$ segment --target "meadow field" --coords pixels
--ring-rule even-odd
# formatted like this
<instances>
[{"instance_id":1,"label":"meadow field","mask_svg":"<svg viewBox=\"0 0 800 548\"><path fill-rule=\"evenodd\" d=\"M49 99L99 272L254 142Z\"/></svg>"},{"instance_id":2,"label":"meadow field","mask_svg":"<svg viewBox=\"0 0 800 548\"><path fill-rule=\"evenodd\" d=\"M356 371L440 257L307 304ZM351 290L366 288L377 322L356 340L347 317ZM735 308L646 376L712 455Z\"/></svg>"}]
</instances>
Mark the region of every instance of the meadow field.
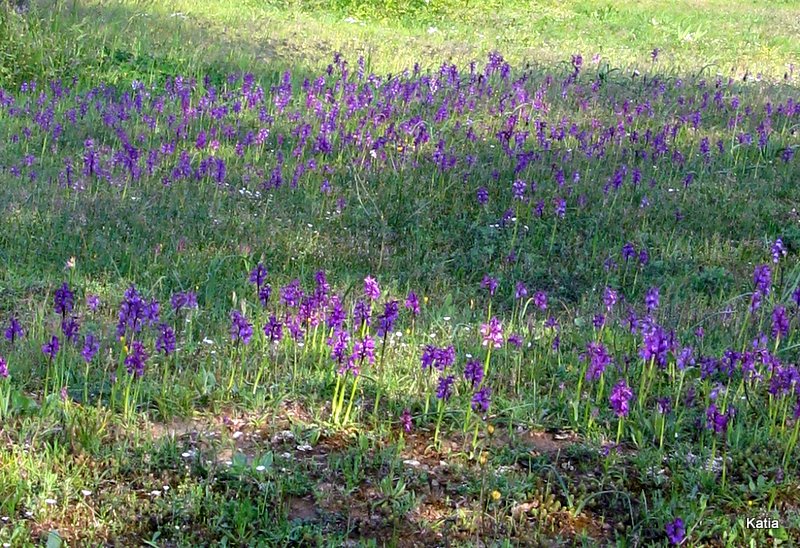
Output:
<instances>
[{"instance_id":1,"label":"meadow field","mask_svg":"<svg viewBox=\"0 0 800 548\"><path fill-rule=\"evenodd\" d=\"M0 5L0 546L793 546L800 537L800 2L711 0L642 1L308 0L40 0L24 12Z\"/></svg>"}]
</instances>

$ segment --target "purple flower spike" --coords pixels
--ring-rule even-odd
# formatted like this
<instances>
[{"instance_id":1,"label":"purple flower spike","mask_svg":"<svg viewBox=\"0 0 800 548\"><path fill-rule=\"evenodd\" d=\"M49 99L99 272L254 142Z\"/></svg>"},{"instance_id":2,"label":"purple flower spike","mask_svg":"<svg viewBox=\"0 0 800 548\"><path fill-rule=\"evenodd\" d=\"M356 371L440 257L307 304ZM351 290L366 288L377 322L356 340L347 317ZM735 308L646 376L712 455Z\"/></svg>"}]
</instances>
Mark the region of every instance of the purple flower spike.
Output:
<instances>
[{"instance_id":1,"label":"purple flower spike","mask_svg":"<svg viewBox=\"0 0 800 548\"><path fill-rule=\"evenodd\" d=\"M627 242L622 248L622 257L626 262L634 258L638 255L634 246L631 242Z\"/></svg>"},{"instance_id":2,"label":"purple flower spike","mask_svg":"<svg viewBox=\"0 0 800 548\"><path fill-rule=\"evenodd\" d=\"M517 349L521 348L523 344L523 340L520 334L516 333L510 333L507 339L507 343Z\"/></svg>"},{"instance_id":3,"label":"purple flower spike","mask_svg":"<svg viewBox=\"0 0 800 548\"><path fill-rule=\"evenodd\" d=\"M773 310L771 318L772 318L772 336L774 340L779 337L784 338L788 335L789 329L789 319L785 307L780 305L776 305Z\"/></svg>"},{"instance_id":4,"label":"purple flower spike","mask_svg":"<svg viewBox=\"0 0 800 548\"><path fill-rule=\"evenodd\" d=\"M405 308L409 310L414 317L420 314L420 307L419 300L416 294L410 290L404 304Z\"/></svg>"},{"instance_id":5,"label":"purple flower spike","mask_svg":"<svg viewBox=\"0 0 800 548\"><path fill-rule=\"evenodd\" d=\"M80 327L80 323L76 317L69 317L62 320L61 325L61 329L66 341L77 345L79 333Z\"/></svg>"},{"instance_id":6,"label":"purple flower spike","mask_svg":"<svg viewBox=\"0 0 800 548\"><path fill-rule=\"evenodd\" d=\"M413 426L411 414L409 409L405 408L401 416L401 423L405 432L407 433L411 432Z\"/></svg>"},{"instance_id":7,"label":"purple flower spike","mask_svg":"<svg viewBox=\"0 0 800 548\"><path fill-rule=\"evenodd\" d=\"M174 330L167 324L163 323L159 325L159 332L156 344L156 350L162 352L166 355L169 355L175 352L176 346L176 336Z\"/></svg>"},{"instance_id":8,"label":"purple flower spike","mask_svg":"<svg viewBox=\"0 0 800 548\"><path fill-rule=\"evenodd\" d=\"M476 193L476 197L477 201L480 205L484 205L488 203L489 197L489 193L487 187L480 187Z\"/></svg>"},{"instance_id":9,"label":"purple flower spike","mask_svg":"<svg viewBox=\"0 0 800 548\"><path fill-rule=\"evenodd\" d=\"M90 311L95 312L99 306L100 302L99 296L92 294L86 296L86 306Z\"/></svg>"},{"instance_id":10,"label":"purple flower spike","mask_svg":"<svg viewBox=\"0 0 800 548\"><path fill-rule=\"evenodd\" d=\"M149 357L141 341L133 341L130 353L129 353L124 362L128 373L137 377L143 376L146 362Z\"/></svg>"},{"instance_id":11,"label":"purple flower spike","mask_svg":"<svg viewBox=\"0 0 800 548\"><path fill-rule=\"evenodd\" d=\"M564 219L566 212L566 201L560 197L556 197L553 202L555 215L559 218Z\"/></svg>"},{"instance_id":12,"label":"purple flower spike","mask_svg":"<svg viewBox=\"0 0 800 548\"><path fill-rule=\"evenodd\" d=\"M325 302L330 294L330 286L327 280L326 274L322 269L315 274L315 297L320 301Z\"/></svg>"},{"instance_id":13,"label":"purple flower spike","mask_svg":"<svg viewBox=\"0 0 800 548\"><path fill-rule=\"evenodd\" d=\"M759 309L762 301L762 294L757 292L752 294L750 303L749 308L750 312L753 313Z\"/></svg>"},{"instance_id":14,"label":"purple flower spike","mask_svg":"<svg viewBox=\"0 0 800 548\"><path fill-rule=\"evenodd\" d=\"M8 365L5 359L1 356L0 357L0 378L4 379L9 377Z\"/></svg>"},{"instance_id":15,"label":"purple flower spike","mask_svg":"<svg viewBox=\"0 0 800 548\"><path fill-rule=\"evenodd\" d=\"M770 267L766 264L762 264L757 266L754 271L753 278L756 291L760 296L765 297L770 293L772 282L772 275Z\"/></svg>"},{"instance_id":16,"label":"purple flower spike","mask_svg":"<svg viewBox=\"0 0 800 548\"><path fill-rule=\"evenodd\" d=\"M781 258L787 256L787 250L781 238L778 238L773 244L770 249L773 263L778 264Z\"/></svg>"},{"instance_id":17,"label":"purple flower spike","mask_svg":"<svg viewBox=\"0 0 800 548\"><path fill-rule=\"evenodd\" d=\"M152 316L152 308L144 300L132 284L125 292L118 315L117 334L120 338L129 331L138 333L141 329L148 316Z\"/></svg>"},{"instance_id":18,"label":"purple flower spike","mask_svg":"<svg viewBox=\"0 0 800 548\"><path fill-rule=\"evenodd\" d=\"M452 388L455 380L453 375L449 375L447 376L441 376L439 379L436 393L436 397L441 400L446 401L452 396Z\"/></svg>"},{"instance_id":19,"label":"purple flower spike","mask_svg":"<svg viewBox=\"0 0 800 548\"><path fill-rule=\"evenodd\" d=\"M63 316L71 312L74 307L74 295L65 281L60 288L55 291L54 300L55 312Z\"/></svg>"},{"instance_id":20,"label":"purple flower spike","mask_svg":"<svg viewBox=\"0 0 800 548\"><path fill-rule=\"evenodd\" d=\"M5 332L5 337L12 345L17 340L23 338L25 333L21 325L18 320L14 317L12 317L9 322L9 324Z\"/></svg>"},{"instance_id":21,"label":"purple flower spike","mask_svg":"<svg viewBox=\"0 0 800 548\"><path fill-rule=\"evenodd\" d=\"M273 343L280 342L283 338L283 324L277 320L275 316L271 315L269 318L268 322L264 325L263 330L268 340Z\"/></svg>"},{"instance_id":22,"label":"purple flower spike","mask_svg":"<svg viewBox=\"0 0 800 548\"><path fill-rule=\"evenodd\" d=\"M347 356L348 345L351 337L348 331L344 330L338 330L327 340L327 344L331 349L331 359L340 364L341 365L346 360Z\"/></svg>"},{"instance_id":23,"label":"purple flower spike","mask_svg":"<svg viewBox=\"0 0 800 548\"><path fill-rule=\"evenodd\" d=\"M99 350L100 346L99 340L91 333L87 333L84 339L84 345L81 354L86 363L90 363Z\"/></svg>"},{"instance_id":24,"label":"purple flower spike","mask_svg":"<svg viewBox=\"0 0 800 548\"><path fill-rule=\"evenodd\" d=\"M612 359L606 348L602 343L592 341L587 344L587 350L582 359L589 359L589 364L586 371L585 381L597 380L601 377L607 367L612 363Z\"/></svg>"},{"instance_id":25,"label":"purple flower spike","mask_svg":"<svg viewBox=\"0 0 800 548\"><path fill-rule=\"evenodd\" d=\"M186 292L177 292L173 294L170 300L171 306L176 313L185 308L188 309L198 309L197 296L193 291L188 291Z\"/></svg>"},{"instance_id":26,"label":"purple flower spike","mask_svg":"<svg viewBox=\"0 0 800 548\"><path fill-rule=\"evenodd\" d=\"M496 317L492 317L488 323L482 325L480 331L483 336L483 346L488 346L490 345L495 348L501 348L503 341L503 332L501 323Z\"/></svg>"},{"instance_id":27,"label":"purple flower spike","mask_svg":"<svg viewBox=\"0 0 800 548\"><path fill-rule=\"evenodd\" d=\"M399 304L397 300L393 300L386 303L383 314L378 316L379 322L379 326L377 332L378 337L384 337L393 331L395 323L399 315Z\"/></svg>"},{"instance_id":28,"label":"purple flower spike","mask_svg":"<svg viewBox=\"0 0 800 548\"><path fill-rule=\"evenodd\" d=\"M455 361L455 348L452 346L440 348L428 344L423 350L421 357L421 366L424 371L432 367L443 372L446 368L451 366Z\"/></svg>"},{"instance_id":29,"label":"purple flower spike","mask_svg":"<svg viewBox=\"0 0 800 548\"><path fill-rule=\"evenodd\" d=\"M343 325L346 318L346 314L340 298L336 295L331 297L330 306L327 313L326 322L329 329L340 329Z\"/></svg>"},{"instance_id":30,"label":"purple flower spike","mask_svg":"<svg viewBox=\"0 0 800 548\"><path fill-rule=\"evenodd\" d=\"M376 279L368 275L364 280L364 293L367 298L372 301L377 301L380 297L380 288Z\"/></svg>"},{"instance_id":31,"label":"purple flower spike","mask_svg":"<svg viewBox=\"0 0 800 548\"><path fill-rule=\"evenodd\" d=\"M231 327L230 332L232 341L236 342L240 340L246 345L249 343L253 333L253 327L239 311L235 310L231 314Z\"/></svg>"},{"instance_id":32,"label":"purple flower spike","mask_svg":"<svg viewBox=\"0 0 800 548\"><path fill-rule=\"evenodd\" d=\"M144 315L146 322L149 326L153 326L160 322L160 305L158 301L153 298L150 302L145 305L144 310Z\"/></svg>"},{"instance_id":33,"label":"purple flower spike","mask_svg":"<svg viewBox=\"0 0 800 548\"><path fill-rule=\"evenodd\" d=\"M264 308L268 305L272 292L272 288L270 284L264 284L258 288L258 296L259 300Z\"/></svg>"},{"instance_id":34,"label":"purple flower spike","mask_svg":"<svg viewBox=\"0 0 800 548\"><path fill-rule=\"evenodd\" d=\"M258 263L256 267L251 271L249 278L249 282L254 284L260 288L265 282L267 278L268 273L266 267L262 263Z\"/></svg>"},{"instance_id":35,"label":"purple flower spike","mask_svg":"<svg viewBox=\"0 0 800 548\"><path fill-rule=\"evenodd\" d=\"M375 343L373 338L367 335L362 339L356 341L353 346L353 358L360 363L362 363L366 360L371 366L375 361Z\"/></svg>"},{"instance_id":36,"label":"purple flower spike","mask_svg":"<svg viewBox=\"0 0 800 548\"><path fill-rule=\"evenodd\" d=\"M41 348L43 353L51 360L55 358L59 350L60 346L59 340L57 336L53 335L49 342L45 343Z\"/></svg>"},{"instance_id":37,"label":"purple flower spike","mask_svg":"<svg viewBox=\"0 0 800 548\"><path fill-rule=\"evenodd\" d=\"M359 325L364 324L368 326L371 325L371 303L363 300L359 300L356 304L353 312L354 318Z\"/></svg>"},{"instance_id":38,"label":"purple flower spike","mask_svg":"<svg viewBox=\"0 0 800 548\"><path fill-rule=\"evenodd\" d=\"M287 306L293 308L298 306L303 299L304 293L300 286L300 279L294 279L288 284L280 289L280 295L281 293L280 301Z\"/></svg>"},{"instance_id":39,"label":"purple flower spike","mask_svg":"<svg viewBox=\"0 0 800 548\"><path fill-rule=\"evenodd\" d=\"M666 367L667 353L669 349L668 339L663 330L660 326L655 326L644 333L644 340L639 352L640 357L646 362L653 360L660 368Z\"/></svg>"},{"instance_id":40,"label":"purple flower spike","mask_svg":"<svg viewBox=\"0 0 800 548\"><path fill-rule=\"evenodd\" d=\"M471 402L471 406L474 411L479 411L485 412L489 410L491 390L488 386L484 386L473 395Z\"/></svg>"},{"instance_id":41,"label":"purple flower spike","mask_svg":"<svg viewBox=\"0 0 800 548\"><path fill-rule=\"evenodd\" d=\"M465 366L464 375L465 379L470 383L473 388L479 386L484 376L484 371L482 363L479 360L473 359L467 361Z\"/></svg>"},{"instance_id":42,"label":"purple flower spike","mask_svg":"<svg viewBox=\"0 0 800 548\"><path fill-rule=\"evenodd\" d=\"M481 288L488 290L491 297L495 294L498 284L497 279L488 275L485 275L481 282Z\"/></svg>"},{"instance_id":43,"label":"purple flower spike","mask_svg":"<svg viewBox=\"0 0 800 548\"><path fill-rule=\"evenodd\" d=\"M669 542L673 545L680 545L686 538L685 524L681 518L677 518L666 525L666 532Z\"/></svg>"},{"instance_id":44,"label":"purple flower spike","mask_svg":"<svg viewBox=\"0 0 800 548\"><path fill-rule=\"evenodd\" d=\"M525 198L525 193L528 185L524 181L518 180L512 184L512 191L513 199L519 201L523 201Z\"/></svg>"},{"instance_id":45,"label":"purple flower spike","mask_svg":"<svg viewBox=\"0 0 800 548\"><path fill-rule=\"evenodd\" d=\"M620 418L627 417L629 413L629 402L633 396L633 392L624 379L621 379L614 387L609 398L610 404L616 415Z\"/></svg>"},{"instance_id":46,"label":"purple flower spike","mask_svg":"<svg viewBox=\"0 0 800 548\"><path fill-rule=\"evenodd\" d=\"M614 307L618 300L618 293L614 289L610 287L605 287L603 299L607 312L610 312Z\"/></svg>"},{"instance_id":47,"label":"purple flower spike","mask_svg":"<svg viewBox=\"0 0 800 548\"><path fill-rule=\"evenodd\" d=\"M730 420L734 415L734 411L733 407L729 407L725 413L721 413L715 404L711 403L706 412L706 428L713 431L714 433L723 435L726 433Z\"/></svg>"},{"instance_id":48,"label":"purple flower spike","mask_svg":"<svg viewBox=\"0 0 800 548\"><path fill-rule=\"evenodd\" d=\"M676 359L676 364L679 370L682 370L689 366L693 366L695 362L693 355L693 349L690 347L684 347L680 352Z\"/></svg>"},{"instance_id":49,"label":"purple flower spike","mask_svg":"<svg viewBox=\"0 0 800 548\"><path fill-rule=\"evenodd\" d=\"M659 287L651 287L647 292L645 298L645 304L647 309L649 313L653 312L659 306L660 302Z\"/></svg>"}]
</instances>

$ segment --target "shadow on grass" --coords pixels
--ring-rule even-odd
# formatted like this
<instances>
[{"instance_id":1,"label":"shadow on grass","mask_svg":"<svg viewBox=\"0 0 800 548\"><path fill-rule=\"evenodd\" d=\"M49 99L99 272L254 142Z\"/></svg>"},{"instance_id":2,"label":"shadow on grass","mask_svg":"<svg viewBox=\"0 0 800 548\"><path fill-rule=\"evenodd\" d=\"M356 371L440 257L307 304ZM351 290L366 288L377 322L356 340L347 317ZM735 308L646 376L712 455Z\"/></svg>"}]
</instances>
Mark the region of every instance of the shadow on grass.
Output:
<instances>
[{"instance_id":1,"label":"shadow on grass","mask_svg":"<svg viewBox=\"0 0 800 548\"><path fill-rule=\"evenodd\" d=\"M244 39L238 29L220 30L208 23L179 12L166 13L157 5L145 4L140 11L118 3L86 3L68 0L45 0L34 3L26 15L0 8L0 54L5 52L16 60L4 71L0 71L0 85L11 89L28 80L46 81L57 77L69 81L75 76L88 85L100 82L126 84L136 80L151 84L175 76L203 78L220 85L230 74L253 73L260 81L268 84L278 82L283 72L290 69L297 82L310 75L307 62L285 41ZM334 52L320 51L321 56L331 57Z\"/></svg>"}]
</instances>

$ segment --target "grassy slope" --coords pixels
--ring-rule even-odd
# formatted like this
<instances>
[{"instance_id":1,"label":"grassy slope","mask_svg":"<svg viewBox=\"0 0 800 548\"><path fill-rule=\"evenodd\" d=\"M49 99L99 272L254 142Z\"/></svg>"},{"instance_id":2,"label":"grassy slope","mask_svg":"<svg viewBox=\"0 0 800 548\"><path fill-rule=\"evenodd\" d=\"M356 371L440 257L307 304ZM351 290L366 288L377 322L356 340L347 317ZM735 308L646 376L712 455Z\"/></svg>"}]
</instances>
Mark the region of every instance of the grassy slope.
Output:
<instances>
[{"instance_id":1,"label":"grassy slope","mask_svg":"<svg viewBox=\"0 0 800 548\"><path fill-rule=\"evenodd\" d=\"M530 543L564 534L584 520L587 538L613 538L597 515L625 516L632 496L637 514L622 537L643 532L660 541L635 487L660 495L659 482L646 474L665 457L651 449L628 456L599 482L580 475L604 466L594 443L552 445L503 433L486 442L490 466L476 471L455 455L450 470L440 468L423 435L399 442L384 423L364 437L327 431L322 406L331 386L314 373L300 379L303 395L286 395L278 381L270 394L231 402L217 382L227 367L201 347L183 381L155 404L151 417L191 417L200 409L209 415L137 432L102 408L52 405L47 413L29 415L13 426L0 469L0 492L7 496L4 508L35 508L36 519L1 524L3 537L22 543L61 526L70 537L136 543L160 533L170 541L189 545L205 539L310 543L322 539L341 543L343 535L442 541L450 527L501 538L511 530ZM567 2L443 4L378 14L367 4L324 5L205 2L97 3L62 4L29 33L32 74L77 73L83 81L159 81L167 74L223 75L232 70L253 70L269 86L287 66L299 80L328 64L332 51L367 55L372 71L393 73L417 61L435 68L443 59L470 60L497 48L517 63L536 61L533 77L541 80L544 69L564 72L572 53L600 54L612 64L684 78L711 62L710 73L765 73L778 79L798 57L799 3L679 2ZM44 336L41 325L68 256L78 255L73 284L101 294L109 317L122 289L130 280L161 296L185 283L199 284L204 310L195 330L222 341L231 294L249 291L242 276L263 251L275 277L305 276L324 265L338 289L354 286L366 272L379 272L398 295L409 285L432 296L426 324L440 339L454 333L442 315L469 323L481 315L467 307L482 273L496 266L508 242L481 228L503 212L473 210L473 193L445 188L435 176L411 199L396 199L408 181L399 176L369 180L377 192L342 217L330 221L313 185L272 205L209 193L200 201L193 189L148 186L144 206L112 189L71 197L45 186L4 185L0 193L4 209L0 311L23 302L37 344ZM547 287L567 316L588 323L587 301L596 302L604 250L614 254L627 239L649 244L655 257L633 298L640 300L644 283L660 284L668 301L666 314L683 328L747 288L753 262L763 260L765 244L798 220L791 214L796 171L770 164L752 151L727 158L711 172L697 163L696 191L681 205L686 227L671 236L673 208L666 187L681 185L681 172L660 173L651 201L671 207L639 212L637 193L617 216L601 207L576 217L558 236L555 254L546 252L549 229L530 237L519 269L503 271L505 286L522 274L533 287ZM734 512L749 503L793 498L792 485L748 485L744 478L773 466L765 434L738 429L738 436L757 448L739 483L721 492L706 513L703 498L687 496L696 483L715 489L713 476L681 470L681 461L674 461L676 492L667 500L644 499L656 521L664 521L674 508L705 522L698 532L707 542L739 528ZM575 521L553 509L552 523L543 515L535 527L516 529L511 519L516 502L532 501L551 510L553 491L561 499L562 463L580 468L568 479L571 495L590 509ZM537 403L536 392L497 395L505 424L549 425L566 423L564 408ZM395 415L404 406L418 358L403 349L385 394ZM614 119L613 100L637 99L640 91L622 74L603 93L608 102L595 105L588 115ZM795 81L783 87L736 86L729 91L754 106L796 95ZM334 182L354 205L360 199L344 158ZM460 511L413 499L409 490L439 501L470 499L474 506ZM267 455L263 439L289 427L298 441L276 442ZM575 164L601 182L612 175L610 166ZM419 457L429 473L400 472L400 460ZM355 510L348 514L330 484L343 484ZM14 369L16 376L36 389L39 371ZM573 107L552 94L553 121ZM707 345L725 343L725 327L715 323ZM44 159L43 173L55 176L61 167L57 157ZM589 501L590 493L620 488L624 494ZM307 402L310 414L279 401L283 397ZM782 127L772 147L797 141ZM383 258L384 239L402 251ZM278 218L267 246L262 227ZM593 234L600 234L598 253L587 251ZM33 341L25 354L38 363L39 351ZM648 56L654 46L663 50L655 67ZM177 252L182 235L188 235L189 253ZM490 180L490 166L474 173L477 180ZM431 479L455 489L437 493ZM498 502L486 501L494 488L504 495ZM79 151L83 140L76 137L66 149ZM490 164L494 150L476 148ZM297 453L297 445L315 445L311 453ZM708 131L724 133L722 117ZM696 137L684 135L682 144L694 147ZM57 494L54 509L43 499ZM247 418L243 425L223 418Z\"/></svg>"},{"instance_id":2,"label":"grassy slope","mask_svg":"<svg viewBox=\"0 0 800 548\"><path fill-rule=\"evenodd\" d=\"M46 21L42 26L7 37L30 47L16 49L20 59L30 58L34 68L27 76L51 69L70 72L72 67L83 66L82 74L106 75L106 79L130 77L133 71L148 76L153 69L207 72L224 66L270 71L256 62L269 61L299 70L323 66L337 49L351 59L365 54L376 72L397 72L418 61L425 67L450 59L461 62L485 58L488 51L499 50L514 63L532 62L544 65L563 63L576 52L588 59L597 53L615 67L635 66L644 70L650 66L650 51L659 47L662 71L708 70L726 75L761 74L780 79L800 57L800 4L794 0L781 2L678 1L666 3L647 0L627 3L582 1L468 2L457 0L384 3L348 1L229 2L222 0L143 2L126 1L40 2ZM19 63L17 81L27 63Z\"/></svg>"}]
</instances>

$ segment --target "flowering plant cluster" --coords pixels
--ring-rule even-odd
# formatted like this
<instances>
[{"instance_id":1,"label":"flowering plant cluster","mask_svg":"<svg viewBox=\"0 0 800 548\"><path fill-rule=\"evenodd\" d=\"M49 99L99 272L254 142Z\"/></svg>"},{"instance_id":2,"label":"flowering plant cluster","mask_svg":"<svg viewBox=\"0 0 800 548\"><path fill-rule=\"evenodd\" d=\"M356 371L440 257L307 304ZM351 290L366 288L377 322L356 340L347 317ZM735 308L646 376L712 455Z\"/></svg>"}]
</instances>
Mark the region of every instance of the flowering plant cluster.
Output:
<instances>
[{"instance_id":1,"label":"flowering plant cluster","mask_svg":"<svg viewBox=\"0 0 800 548\"><path fill-rule=\"evenodd\" d=\"M614 440L614 448L675 448L683 438L698 440L713 462L721 452L720 485L728 481L728 454L740 444L742 430L755 425L780 447L783 469L795 462L800 425L798 240L791 227L754 220L769 235L758 242L751 233L716 238L734 226L708 205L717 204L738 181L767 169L782 189L797 177L799 101L789 96L746 104L733 81L721 77L667 78L656 75L617 90L601 67L574 56L565 75L516 70L496 52L483 66L445 64L428 73L417 66L394 75L368 74L362 58L355 69L338 54L324 71L304 79L287 71L270 87L246 72L225 79L170 77L160 84L82 89L77 82L26 83L20 90L0 90L0 177L27 197L4 204L2 223L16 223L28 196L46 195L65 206L76 241L106 241L108 222L84 223L103 199L122 212L113 234L125 243L125 259L95 279L67 261L67 280L50 280L46 298L0 302L0 418L10 415L10 394L31 388L69 402L83 382L82 402L123 408L126 419L163 402L178 383L191 384L193 401L204 401L216 390L228 397L266 398L288 385L295 396L312 387L326 400L321 417L337 429L392 415L406 434L431 429L437 448L444 428L459 426L476 451L482 428L494 420L566 423L589 439ZM173 239L173 224L147 217L156 205L186 220L197 212L197 234ZM666 523L666 539L677 546L690 535L683 517ZM721 246L734 246L743 259L724 270ZM688 306L679 300L690 287L699 297ZM205 254L232 247L206 265ZM712 219L720 222L713 239L706 230ZM797 211L786 209L779 218L797 220ZM117 274L101 297L94 290ZM339 242L333 253L319 242ZM230 256L247 267L230 267ZM141 217L148 230L133 227Z\"/></svg>"}]
</instances>

